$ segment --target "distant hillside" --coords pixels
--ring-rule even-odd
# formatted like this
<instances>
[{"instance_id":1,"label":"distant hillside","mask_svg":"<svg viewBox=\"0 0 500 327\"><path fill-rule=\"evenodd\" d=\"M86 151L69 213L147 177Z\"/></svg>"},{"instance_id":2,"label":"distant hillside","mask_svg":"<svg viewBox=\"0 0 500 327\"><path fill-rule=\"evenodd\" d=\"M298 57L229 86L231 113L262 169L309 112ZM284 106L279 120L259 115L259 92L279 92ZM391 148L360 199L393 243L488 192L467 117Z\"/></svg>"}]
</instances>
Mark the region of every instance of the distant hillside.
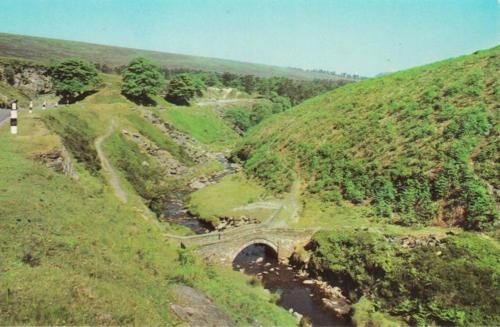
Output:
<instances>
[{"instance_id":1,"label":"distant hillside","mask_svg":"<svg viewBox=\"0 0 500 327\"><path fill-rule=\"evenodd\" d=\"M285 190L297 176L303 180L308 194L318 196L324 201L337 202L343 200L372 205L374 215L402 224L453 224L472 229L484 229L497 220L500 188L499 163L500 46L470 55L348 85L304 102L290 111L266 121L251 133L239 152L239 156L246 160L246 170L261 179L269 186L278 191Z\"/></svg>"},{"instance_id":2,"label":"distant hillside","mask_svg":"<svg viewBox=\"0 0 500 327\"><path fill-rule=\"evenodd\" d=\"M0 56L14 57L42 61L48 61L52 59L60 59L66 57L76 56L112 67L117 67L127 64L133 57L144 56L154 60L163 68L173 69L177 68L221 72L228 72L244 75L248 74L263 77L276 76L302 80L325 79L349 79L344 76L336 75L320 71L309 71L293 68L289 68L220 59L160 52L94 44L79 42L45 38L0 33Z\"/></svg>"}]
</instances>

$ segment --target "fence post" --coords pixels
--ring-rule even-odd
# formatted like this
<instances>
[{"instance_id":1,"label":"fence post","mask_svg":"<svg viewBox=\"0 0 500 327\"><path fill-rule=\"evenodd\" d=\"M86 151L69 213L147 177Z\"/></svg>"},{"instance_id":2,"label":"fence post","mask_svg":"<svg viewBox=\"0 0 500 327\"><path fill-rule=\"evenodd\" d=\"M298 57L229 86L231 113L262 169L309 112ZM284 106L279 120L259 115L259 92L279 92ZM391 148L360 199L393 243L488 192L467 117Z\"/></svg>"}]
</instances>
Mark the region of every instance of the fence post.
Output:
<instances>
[{"instance_id":1,"label":"fence post","mask_svg":"<svg viewBox=\"0 0 500 327\"><path fill-rule=\"evenodd\" d=\"M18 132L17 124L18 116L17 105L16 101L15 100L12 104L12 106L10 114L10 123L11 129L10 127L11 133L12 134L17 134Z\"/></svg>"}]
</instances>

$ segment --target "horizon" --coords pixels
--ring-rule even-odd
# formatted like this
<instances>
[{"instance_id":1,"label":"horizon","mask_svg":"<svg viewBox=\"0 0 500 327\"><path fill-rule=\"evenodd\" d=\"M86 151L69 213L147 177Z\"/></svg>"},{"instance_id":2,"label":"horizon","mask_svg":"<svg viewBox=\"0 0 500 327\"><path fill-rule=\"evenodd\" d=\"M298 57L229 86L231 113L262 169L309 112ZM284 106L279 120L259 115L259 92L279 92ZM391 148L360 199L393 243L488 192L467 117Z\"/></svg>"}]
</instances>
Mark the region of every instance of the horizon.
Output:
<instances>
[{"instance_id":1,"label":"horizon","mask_svg":"<svg viewBox=\"0 0 500 327\"><path fill-rule=\"evenodd\" d=\"M0 6L4 12L9 12L1 32L130 48L214 58L310 70L324 70L370 77L405 69L493 47L500 43L500 2L493 0L472 0L431 2L406 0L395 3L389 0L367 1L291 1L244 1L236 3L229 1L153 1L121 4L116 0L101 2L95 0L66 2L59 0L5 0Z\"/></svg>"}]
</instances>

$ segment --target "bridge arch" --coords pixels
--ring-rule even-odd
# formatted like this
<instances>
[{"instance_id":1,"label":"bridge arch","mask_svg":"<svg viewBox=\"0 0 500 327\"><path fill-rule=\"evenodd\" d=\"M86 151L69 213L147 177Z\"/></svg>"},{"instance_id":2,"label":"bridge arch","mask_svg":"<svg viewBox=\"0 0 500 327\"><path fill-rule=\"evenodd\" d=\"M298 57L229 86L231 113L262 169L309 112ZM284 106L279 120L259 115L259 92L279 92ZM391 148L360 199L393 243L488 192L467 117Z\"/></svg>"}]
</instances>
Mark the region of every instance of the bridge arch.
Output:
<instances>
[{"instance_id":1,"label":"bridge arch","mask_svg":"<svg viewBox=\"0 0 500 327\"><path fill-rule=\"evenodd\" d=\"M277 244L273 242L266 239L261 238L257 238L250 241L245 242L245 243L237 248L237 250L230 254L230 262L233 262L240 253L247 248L252 245L257 245L261 244L266 246L272 250L276 256L276 258L279 258L279 248Z\"/></svg>"}]
</instances>

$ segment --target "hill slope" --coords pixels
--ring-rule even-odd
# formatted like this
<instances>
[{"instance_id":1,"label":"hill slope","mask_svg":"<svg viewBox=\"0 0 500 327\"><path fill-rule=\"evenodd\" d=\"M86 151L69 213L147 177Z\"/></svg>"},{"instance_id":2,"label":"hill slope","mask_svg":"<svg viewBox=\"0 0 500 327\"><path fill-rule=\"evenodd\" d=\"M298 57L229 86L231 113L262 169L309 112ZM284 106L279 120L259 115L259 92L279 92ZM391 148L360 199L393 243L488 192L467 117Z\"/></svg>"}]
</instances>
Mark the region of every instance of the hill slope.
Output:
<instances>
[{"instance_id":1,"label":"hill slope","mask_svg":"<svg viewBox=\"0 0 500 327\"><path fill-rule=\"evenodd\" d=\"M142 152L137 144L124 137L123 129L150 140L182 161L185 155L168 137L143 117L145 110L128 101L121 95L117 76L104 76L106 85L95 94L74 105L42 111L37 104L31 115L22 106L19 112L19 135L10 135L8 124L0 126L0 276L0 325L158 325L169 326L187 323L178 317L172 305L182 306L191 305L180 298L177 290L187 285L207 295L218 308L234 322L241 325L252 323L260 325L294 325L295 319L290 313L274 304L270 293L250 283L247 277L228 268L206 265L189 251L180 250L178 244L165 236L165 232L172 232L171 226L159 222L145 206L141 197L157 179L145 175L155 167L153 158ZM94 145L97 138L103 140L102 151L116 172L127 197L126 204L116 198L107 182L106 172ZM60 157L71 166L74 174L63 174Z\"/></svg>"},{"instance_id":2,"label":"hill slope","mask_svg":"<svg viewBox=\"0 0 500 327\"><path fill-rule=\"evenodd\" d=\"M342 87L334 91L307 101L288 112L270 119L251 132L238 154L246 161L246 170L261 178L269 186L278 191L286 190L297 175L304 180L309 194L316 194L325 201L349 200L354 203L368 203L372 205L377 216L385 216L391 221L409 225L417 223L455 224L474 229L482 229L496 219L499 188L499 139L498 118L500 98L500 47L449 60Z\"/></svg>"},{"instance_id":3,"label":"hill slope","mask_svg":"<svg viewBox=\"0 0 500 327\"><path fill-rule=\"evenodd\" d=\"M113 67L125 65L132 59L138 56L148 57L158 63L161 67L171 69L179 68L219 72L228 72L245 75L249 74L264 77L278 76L301 80L324 79L347 79L339 76L325 73L308 71L294 68L289 68L212 58L144 50L93 44L88 43L55 39L0 33L0 56L6 56L41 61L45 61L70 57L80 57L98 63Z\"/></svg>"}]
</instances>

